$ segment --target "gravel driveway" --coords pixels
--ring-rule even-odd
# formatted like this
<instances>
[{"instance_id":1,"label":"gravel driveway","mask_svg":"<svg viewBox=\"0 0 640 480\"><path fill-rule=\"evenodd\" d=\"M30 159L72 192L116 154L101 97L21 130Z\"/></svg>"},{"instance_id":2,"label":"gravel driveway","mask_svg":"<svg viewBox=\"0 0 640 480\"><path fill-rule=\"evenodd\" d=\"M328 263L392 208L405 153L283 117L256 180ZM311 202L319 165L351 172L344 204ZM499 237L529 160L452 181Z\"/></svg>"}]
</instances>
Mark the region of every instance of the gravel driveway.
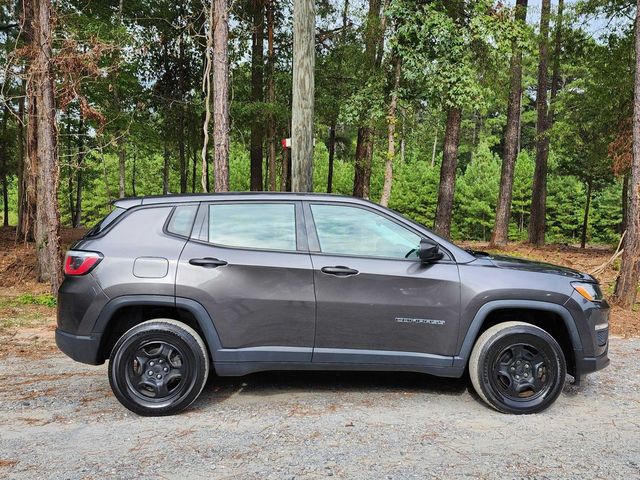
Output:
<instances>
[{"instance_id":1,"label":"gravel driveway","mask_svg":"<svg viewBox=\"0 0 640 480\"><path fill-rule=\"evenodd\" d=\"M4 357L0 362L0 477L5 478L229 478L315 478L331 476L342 478L640 478L640 339L611 339L611 367L587 378L579 389L568 384L558 401L546 413L530 416L501 415L484 406L468 388L466 380L446 380L415 374L363 373L262 373L240 378L214 378L190 410L175 417L141 418L126 411L111 394L104 366L94 367L77 364L57 352L40 358Z\"/></svg>"}]
</instances>

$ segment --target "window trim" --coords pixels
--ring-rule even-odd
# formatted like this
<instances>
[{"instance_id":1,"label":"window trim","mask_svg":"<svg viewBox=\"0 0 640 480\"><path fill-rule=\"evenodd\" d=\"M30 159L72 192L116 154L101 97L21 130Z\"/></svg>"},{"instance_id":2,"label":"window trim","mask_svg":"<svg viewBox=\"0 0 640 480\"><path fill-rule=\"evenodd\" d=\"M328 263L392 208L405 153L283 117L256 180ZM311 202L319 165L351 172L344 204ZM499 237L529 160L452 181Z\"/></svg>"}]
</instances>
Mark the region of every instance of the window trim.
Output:
<instances>
[{"instance_id":1,"label":"window trim","mask_svg":"<svg viewBox=\"0 0 640 480\"><path fill-rule=\"evenodd\" d=\"M315 205L341 206L364 210L378 215L415 234L421 239L427 239L438 244L442 252L445 254L443 258L431 263L444 263L442 264L456 263L452 254L438 242L422 232L416 229L413 225L402 222L380 210L364 205L345 202L307 201L304 204L305 222L307 226L307 230L310 254L317 255L334 257L355 258L382 260L387 260L411 262L415 263L418 259L362 255L327 253L321 251L317 228L311 207Z\"/></svg>"},{"instance_id":2,"label":"window trim","mask_svg":"<svg viewBox=\"0 0 640 480\"><path fill-rule=\"evenodd\" d=\"M255 200L249 201L236 199L234 200L225 200L202 202L194 224L199 226L193 228L192 233L191 240L206 245L221 248L237 250L279 253L309 253L307 235L304 229L302 206L300 201L290 200L261 200ZM294 213L296 244L296 250L250 247L245 247L215 243L209 241L209 229L210 207L217 205L248 205L246 204L263 205L275 204L294 205Z\"/></svg>"}]
</instances>

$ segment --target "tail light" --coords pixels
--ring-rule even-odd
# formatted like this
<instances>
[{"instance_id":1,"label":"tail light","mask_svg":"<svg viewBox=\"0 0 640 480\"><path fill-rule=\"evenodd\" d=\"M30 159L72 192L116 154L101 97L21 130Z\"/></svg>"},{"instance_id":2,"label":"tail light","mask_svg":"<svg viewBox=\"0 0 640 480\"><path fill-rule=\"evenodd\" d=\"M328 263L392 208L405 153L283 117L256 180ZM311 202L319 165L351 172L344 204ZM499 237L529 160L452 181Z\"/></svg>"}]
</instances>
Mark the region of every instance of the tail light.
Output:
<instances>
[{"instance_id":1,"label":"tail light","mask_svg":"<svg viewBox=\"0 0 640 480\"><path fill-rule=\"evenodd\" d=\"M74 251L72 250L67 252L65 259L65 267L64 269L65 275L72 276L77 276L87 274L102 260L103 256L101 253L95 252Z\"/></svg>"}]
</instances>

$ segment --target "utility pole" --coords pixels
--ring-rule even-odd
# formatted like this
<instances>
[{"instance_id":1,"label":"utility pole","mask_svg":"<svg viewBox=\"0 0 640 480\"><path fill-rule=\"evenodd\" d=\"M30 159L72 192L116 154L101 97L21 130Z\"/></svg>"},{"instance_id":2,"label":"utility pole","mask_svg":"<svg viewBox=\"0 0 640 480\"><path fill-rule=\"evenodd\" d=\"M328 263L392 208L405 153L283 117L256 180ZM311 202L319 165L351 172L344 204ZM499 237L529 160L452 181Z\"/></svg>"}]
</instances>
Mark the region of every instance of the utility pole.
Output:
<instances>
[{"instance_id":1,"label":"utility pole","mask_svg":"<svg viewBox=\"0 0 640 480\"><path fill-rule=\"evenodd\" d=\"M305 192L312 191L313 145L313 125L314 103L315 33L315 8L313 0L294 0L293 11L293 84L292 117L292 143L291 147L292 163L292 192Z\"/></svg>"}]
</instances>

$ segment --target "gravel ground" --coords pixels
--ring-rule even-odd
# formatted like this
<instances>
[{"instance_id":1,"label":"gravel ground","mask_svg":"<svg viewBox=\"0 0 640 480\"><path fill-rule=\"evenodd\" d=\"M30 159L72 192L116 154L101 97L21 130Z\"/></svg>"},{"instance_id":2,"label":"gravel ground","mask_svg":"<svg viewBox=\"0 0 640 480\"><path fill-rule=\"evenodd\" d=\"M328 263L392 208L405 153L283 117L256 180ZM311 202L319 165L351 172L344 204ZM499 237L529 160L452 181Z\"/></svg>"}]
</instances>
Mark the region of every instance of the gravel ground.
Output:
<instances>
[{"instance_id":1,"label":"gravel ground","mask_svg":"<svg viewBox=\"0 0 640 480\"><path fill-rule=\"evenodd\" d=\"M529 416L510 416L497 413L484 406L463 380L447 380L414 374L350 373L262 373L240 378L213 378L199 399L188 411L175 417L143 418L127 412L111 394L104 366L94 367L77 364L57 352L40 358L8 357L0 359L0 475L4 478L232 478L314 478L332 476L340 478L640 478L640 339L611 339L612 367L588 377L579 389L568 384L558 401L545 413Z\"/></svg>"}]
</instances>

